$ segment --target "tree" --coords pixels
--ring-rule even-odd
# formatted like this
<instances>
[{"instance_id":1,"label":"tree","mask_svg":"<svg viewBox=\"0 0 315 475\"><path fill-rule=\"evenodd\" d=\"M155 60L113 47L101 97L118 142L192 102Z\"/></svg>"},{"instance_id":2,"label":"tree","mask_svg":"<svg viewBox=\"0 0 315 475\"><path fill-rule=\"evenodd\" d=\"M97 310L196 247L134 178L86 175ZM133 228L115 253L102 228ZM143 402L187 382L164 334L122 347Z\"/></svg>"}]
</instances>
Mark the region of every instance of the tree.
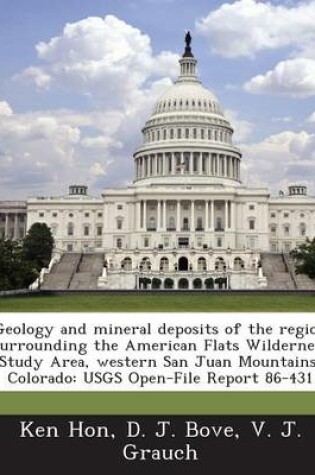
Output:
<instances>
[{"instance_id":1,"label":"tree","mask_svg":"<svg viewBox=\"0 0 315 475\"><path fill-rule=\"evenodd\" d=\"M304 274L308 275L311 279L315 279L315 237L311 241L308 237L305 242L296 247L296 249L292 250L289 254L296 260L296 267L295 272L298 274Z\"/></svg>"},{"instance_id":2,"label":"tree","mask_svg":"<svg viewBox=\"0 0 315 475\"><path fill-rule=\"evenodd\" d=\"M18 242L8 239L0 239L0 290L12 290L26 288L38 278L38 273L32 264L23 260L23 255L21 246Z\"/></svg>"},{"instance_id":3,"label":"tree","mask_svg":"<svg viewBox=\"0 0 315 475\"><path fill-rule=\"evenodd\" d=\"M23 256L25 260L33 264L35 268L39 271L44 267L48 266L51 259L52 252L54 243L53 237L50 228L44 223L34 223L29 230L23 241Z\"/></svg>"}]
</instances>

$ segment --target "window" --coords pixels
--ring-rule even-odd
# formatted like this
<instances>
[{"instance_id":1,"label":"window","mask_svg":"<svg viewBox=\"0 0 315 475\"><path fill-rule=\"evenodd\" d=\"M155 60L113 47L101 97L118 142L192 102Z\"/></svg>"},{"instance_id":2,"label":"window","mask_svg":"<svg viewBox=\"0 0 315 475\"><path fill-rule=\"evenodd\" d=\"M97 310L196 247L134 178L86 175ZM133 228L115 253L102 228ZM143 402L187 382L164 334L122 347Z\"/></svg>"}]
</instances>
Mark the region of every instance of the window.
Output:
<instances>
[{"instance_id":1,"label":"window","mask_svg":"<svg viewBox=\"0 0 315 475\"><path fill-rule=\"evenodd\" d=\"M249 228L250 230L254 230L255 228L255 221L254 219L250 219L249 222Z\"/></svg>"},{"instance_id":2,"label":"window","mask_svg":"<svg viewBox=\"0 0 315 475\"><path fill-rule=\"evenodd\" d=\"M89 236L89 226L84 226L84 236Z\"/></svg>"},{"instance_id":3,"label":"window","mask_svg":"<svg viewBox=\"0 0 315 475\"><path fill-rule=\"evenodd\" d=\"M101 236L102 234L102 226L97 226L97 236Z\"/></svg>"},{"instance_id":4,"label":"window","mask_svg":"<svg viewBox=\"0 0 315 475\"><path fill-rule=\"evenodd\" d=\"M271 234L275 235L277 230L277 227L274 225L273 224L270 228L270 230Z\"/></svg>"},{"instance_id":5,"label":"window","mask_svg":"<svg viewBox=\"0 0 315 475\"><path fill-rule=\"evenodd\" d=\"M123 224L123 220L120 218L118 218L117 221L117 229L120 230L122 229Z\"/></svg>"},{"instance_id":6,"label":"window","mask_svg":"<svg viewBox=\"0 0 315 475\"><path fill-rule=\"evenodd\" d=\"M160 264L160 271L164 271L164 272L169 270L169 262L168 258L164 257L162 259L161 257Z\"/></svg>"},{"instance_id":7,"label":"window","mask_svg":"<svg viewBox=\"0 0 315 475\"><path fill-rule=\"evenodd\" d=\"M300 226L300 236L305 236L306 234L306 227L305 223L301 223Z\"/></svg>"},{"instance_id":8,"label":"window","mask_svg":"<svg viewBox=\"0 0 315 475\"><path fill-rule=\"evenodd\" d=\"M187 127L185 130L185 138L188 139L189 139L189 130Z\"/></svg>"},{"instance_id":9,"label":"window","mask_svg":"<svg viewBox=\"0 0 315 475\"><path fill-rule=\"evenodd\" d=\"M283 214L284 218L289 218L289 213L285 213Z\"/></svg>"},{"instance_id":10,"label":"window","mask_svg":"<svg viewBox=\"0 0 315 475\"><path fill-rule=\"evenodd\" d=\"M68 236L72 236L74 233L74 224L72 223L68 223L67 228L67 232Z\"/></svg>"},{"instance_id":11,"label":"window","mask_svg":"<svg viewBox=\"0 0 315 475\"><path fill-rule=\"evenodd\" d=\"M72 218L73 217L73 213L69 213L69 217Z\"/></svg>"},{"instance_id":12,"label":"window","mask_svg":"<svg viewBox=\"0 0 315 475\"><path fill-rule=\"evenodd\" d=\"M164 247L167 248L169 247L170 243L169 237L164 237Z\"/></svg>"},{"instance_id":13,"label":"window","mask_svg":"<svg viewBox=\"0 0 315 475\"><path fill-rule=\"evenodd\" d=\"M182 133L181 129L178 129L177 132L177 138L180 139L182 138Z\"/></svg>"},{"instance_id":14,"label":"window","mask_svg":"<svg viewBox=\"0 0 315 475\"><path fill-rule=\"evenodd\" d=\"M201 129L201 139L203 140L205 138L204 129Z\"/></svg>"},{"instance_id":15,"label":"window","mask_svg":"<svg viewBox=\"0 0 315 475\"><path fill-rule=\"evenodd\" d=\"M189 208L189 204L188 203L184 203L182 206L183 211L184 210L188 210Z\"/></svg>"},{"instance_id":16,"label":"window","mask_svg":"<svg viewBox=\"0 0 315 475\"><path fill-rule=\"evenodd\" d=\"M54 217L57 217L57 213L52 213L53 218Z\"/></svg>"},{"instance_id":17,"label":"window","mask_svg":"<svg viewBox=\"0 0 315 475\"><path fill-rule=\"evenodd\" d=\"M195 127L193 130L193 138L196 139L197 137L197 130Z\"/></svg>"},{"instance_id":18,"label":"window","mask_svg":"<svg viewBox=\"0 0 315 475\"><path fill-rule=\"evenodd\" d=\"M196 230L203 230L203 221L201 217L198 217L197 219L197 223Z\"/></svg>"},{"instance_id":19,"label":"window","mask_svg":"<svg viewBox=\"0 0 315 475\"><path fill-rule=\"evenodd\" d=\"M72 252L73 250L73 244L67 244L67 250L68 252Z\"/></svg>"},{"instance_id":20,"label":"window","mask_svg":"<svg viewBox=\"0 0 315 475\"><path fill-rule=\"evenodd\" d=\"M174 139L174 131L172 128L170 131L170 139Z\"/></svg>"},{"instance_id":21,"label":"window","mask_svg":"<svg viewBox=\"0 0 315 475\"><path fill-rule=\"evenodd\" d=\"M148 237L145 237L144 240L144 247L147 248L150 246L150 241Z\"/></svg>"},{"instance_id":22,"label":"window","mask_svg":"<svg viewBox=\"0 0 315 475\"><path fill-rule=\"evenodd\" d=\"M170 217L169 220L169 225L168 230L172 230L171 231L176 229L175 226L175 219L174 217Z\"/></svg>"},{"instance_id":23,"label":"window","mask_svg":"<svg viewBox=\"0 0 315 475\"><path fill-rule=\"evenodd\" d=\"M271 218L276 218L276 213L271 213L270 217L271 215Z\"/></svg>"},{"instance_id":24,"label":"window","mask_svg":"<svg viewBox=\"0 0 315 475\"><path fill-rule=\"evenodd\" d=\"M102 212L98 212L97 214L97 218L98 216L99 218L103 216Z\"/></svg>"},{"instance_id":25,"label":"window","mask_svg":"<svg viewBox=\"0 0 315 475\"><path fill-rule=\"evenodd\" d=\"M222 238L220 237L218 238L217 239L217 246L218 248L222 247Z\"/></svg>"},{"instance_id":26,"label":"window","mask_svg":"<svg viewBox=\"0 0 315 475\"><path fill-rule=\"evenodd\" d=\"M122 248L122 239L120 238L119 237L116 241L116 247L118 248Z\"/></svg>"},{"instance_id":27,"label":"window","mask_svg":"<svg viewBox=\"0 0 315 475\"><path fill-rule=\"evenodd\" d=\"M249 210L254 210L255 209L255 205L249 205Z\"/></svg>"},{"instance_id":28,"label":"window","mask_svg":"<svg viewBox=\"0 0 315 475\"><path fill-rule=\"evenodd\" d=\"M163 139L166 140L166 129L164 129L163 132Z\"/></svg>"},{"instance_id":29,"label":"window","mask_svg":"<svg viewBox=\"0 0 315 475\"><path fill-rule=\"evenodd\" d=\"M289 225L285 225L284 228L284 235L289 236L290 232L290 227Z\"/></svg>"},{"instance_id":30,"label":"window","mask_svg":"<svg viewBox=\"0 0 315 475\"><path fill-rule=\"evenodd\" d=\"M90 214L89 213L85 213L84 215L86 218L90 216Z\"/></svg>"},{"instance_id":31,"label":"window","mask_svg":"<svg viewBox=\"0 0 315 475\"><path fill-rule=\"evenodd\" d=\"M178 239L178 246L182 248L189 247L189 238L187 237L181 237L179 238Z\"/></svg>"},{"instance_id":32,"label":"window","mask_svg":"<svg viewBox=\"0 0 315 475\"><path fill-rule=\"evenodd\" d=\"M40 212L39 215L39 217L44 217L44 213L42 212Z\"/></svg>"}]
</instances>

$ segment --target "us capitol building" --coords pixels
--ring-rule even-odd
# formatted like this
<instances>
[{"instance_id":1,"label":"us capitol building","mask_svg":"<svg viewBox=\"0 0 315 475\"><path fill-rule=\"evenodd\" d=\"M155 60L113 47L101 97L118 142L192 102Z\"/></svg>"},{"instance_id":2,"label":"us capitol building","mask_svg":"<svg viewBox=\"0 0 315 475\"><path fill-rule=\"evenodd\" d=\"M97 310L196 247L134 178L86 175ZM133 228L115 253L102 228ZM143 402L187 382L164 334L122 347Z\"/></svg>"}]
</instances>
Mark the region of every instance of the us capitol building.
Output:
<instances>
[{"instance_id":1,"label":"us capitol building","mask_svg":"<svg viewBox=\"0 0 315 475\"><path fill-rule=\"evenodd\" d=\"M56 256L54 262L61 259L57 266L74 266L72 272L80 274L79 265L95 269L94 280L96 287L107 289L222 289L261 288L269 284L262 261L264 255L280 256L315 234L315 199L307 196L307 188L301 185L290 185L288 193L272 198L267 187L245 187L241 181L240 169L242 153L233 143L233 128L214 94L203 87L196 74L196 60L191 49L191 36L187 33L185 52L179 61L180 73L176 82L160 97L142 130L143 143L134 153L134 181L130 187L105 189L100 198L88 196L87 186L71 185L68 196L59 197L40 197L28 199L26 203L27 229L35 222L45 222L51 229L55 240ZM11 210L4 212L0 202L0 234L8 236ZM75 285L69 281L68 288L84 288L84 267ZM19 229L15 216L12 229Z\"/></svg>"}]
</instances>

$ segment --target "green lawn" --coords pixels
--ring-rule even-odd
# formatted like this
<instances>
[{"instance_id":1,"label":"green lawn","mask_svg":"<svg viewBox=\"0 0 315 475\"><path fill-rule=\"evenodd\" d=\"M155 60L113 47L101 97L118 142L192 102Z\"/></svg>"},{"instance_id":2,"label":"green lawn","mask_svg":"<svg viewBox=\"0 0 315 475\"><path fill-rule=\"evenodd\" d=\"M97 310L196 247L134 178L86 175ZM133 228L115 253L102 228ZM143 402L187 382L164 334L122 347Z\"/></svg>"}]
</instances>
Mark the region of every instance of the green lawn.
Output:
<instances>
[{"instance_id":1,"label":"green lawn","mask_svg":"<svg viewBox=\"0 0 315 475\"><path fill-rule=\"evenodd\" d=\"M263 295L256 293L243 295L239 294L188 294L159 294L155 293L141 294L113 294L109 293L100 295L94 294L86 294L55 296L13 297L0 299L0 311L16 311L53 312L61 311L68 312L73 311L96 312L131 312L135 311L146 312L207 312L211 311L232 312L250 311L259 312L315 312L315 295L295 294L296 295L270 294Z\"/></svg>"}]
</instances>

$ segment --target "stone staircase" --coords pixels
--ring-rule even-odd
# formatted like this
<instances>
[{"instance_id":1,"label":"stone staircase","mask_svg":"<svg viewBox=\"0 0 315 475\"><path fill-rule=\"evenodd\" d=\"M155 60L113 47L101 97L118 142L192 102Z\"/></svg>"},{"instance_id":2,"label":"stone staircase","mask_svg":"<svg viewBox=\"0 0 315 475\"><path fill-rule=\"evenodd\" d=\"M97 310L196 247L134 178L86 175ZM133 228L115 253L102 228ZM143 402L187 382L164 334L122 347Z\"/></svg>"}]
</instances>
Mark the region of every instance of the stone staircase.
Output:
<instances>
[{"instance_id":1,"label":"stone staircase","mask_svg":"<svg viewBox=\"0 0 315 475\"><path fill-rule=\"evenodd\" d=\"M98 278L102 273L104 258L104 254L83 254L82 258L70 283L70 290L88 290L97 289L97 284Z\"/></svg>"},{"instance_id":2,"label":"stone staircase","mask_svg":"<svg viewBox=\"0 0 315 475\"><path fill-rule=\"evenodd\" d=\"M265 287L265 290L295 290L296 288L295 282L290 273L286 265L282 254L269 254L265 253L261 254L261 258L263 273L267 278L267 287Z\"/></svg>"},{"instance_id":3,"label":"stone staircase","mask_svg":"<svg viewBox=\"0 0 315 475\"><path fill-rule=\"evenodd\" d=\"M62 256L60 261L54 266L50 273L45 275L43 285L40 287L44 290L90 290L97 289L97 282L98 278L102 273L104 258L104 254L93 254L67 253Z\"/></svg>"},{"instance_id":4,"label":"stone staircase","mask_svg":"<svg viewBox=\"0 0 315 475\"><path fill-rule=\"evenodd\" d=\"M286 254L284 257L287 266L293 275L296 283L297 289L302 290L315 290L315 279L310 279L307 275L301 274L296 274L295 271L295 263L293 259L291 259L289 254Z\"/></svg>"}]
</instances>

